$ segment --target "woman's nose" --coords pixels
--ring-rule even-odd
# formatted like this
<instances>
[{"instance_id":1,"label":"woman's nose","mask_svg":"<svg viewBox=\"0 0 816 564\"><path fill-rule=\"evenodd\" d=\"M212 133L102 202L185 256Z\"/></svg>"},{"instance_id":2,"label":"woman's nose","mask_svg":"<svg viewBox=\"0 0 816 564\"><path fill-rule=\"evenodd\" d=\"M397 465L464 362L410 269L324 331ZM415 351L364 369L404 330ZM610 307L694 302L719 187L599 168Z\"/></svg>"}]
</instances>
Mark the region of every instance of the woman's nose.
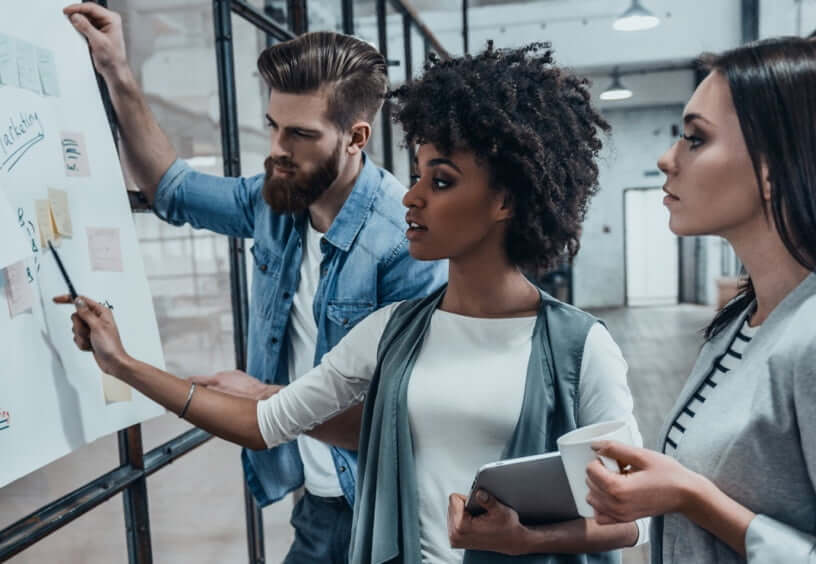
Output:
<instances>
[{"instance_id":1,"label":"woman's nose","mask_svg":"<svg viewBox=\"0 0 816 564\"><path fill-rule=\"evenodd\" d=\"M403 205L408 208L421 207L425 204L421 194L420 180L413 184L405 194L402 201Z\"/></svg>"},{"instance_id":2,"label":"woman's nose","mask_svg":"<svg viewBox=\"0 0 816 564\"><path fill-rule=\"evenodd\" d=\"M668 176L674 174L676 171L676 163L675 154L678 142L675 142L669 149L665 151L663 155L658 159L657 164L658 168L665 174Z\"/></svg>"}]
</instances>

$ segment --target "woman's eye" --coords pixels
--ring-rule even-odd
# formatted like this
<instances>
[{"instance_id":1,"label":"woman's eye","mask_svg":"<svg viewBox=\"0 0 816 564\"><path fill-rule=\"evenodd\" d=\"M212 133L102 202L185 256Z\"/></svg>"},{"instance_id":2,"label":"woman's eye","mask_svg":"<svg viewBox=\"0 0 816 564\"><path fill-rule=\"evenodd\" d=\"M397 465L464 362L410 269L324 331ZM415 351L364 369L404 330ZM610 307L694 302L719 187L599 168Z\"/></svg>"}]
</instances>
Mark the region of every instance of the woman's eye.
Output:
<instances>
[{"instance_id":1,"label":"woman's eye","mask_svg":"<svg viewBox=\"0 0 816 564\"><path fill-rule=\"evenodd\" d=\"M440 178L436 177L432 179L432 184L435 189L443 190L451 186L453 184L447 180Z\"/></svg>"},{"instance_id":2,"label":"woman's eye","mask_svg":"<svg viewBox=\"0 0 816 564\"><path fill-rule=\"evenodd\" d=\"M694 135L688 135L684 134L680 137L684 140L689 144L689 149L695 149L700 146L703 142L702 138Z\"/></svg>"},{"instance_id":3,"label":"woman's eye","mask_svg":"<svg viewBox=\"0 0 816 564\"><path fill-rule=\"evenodd\" d=\"M420 179L421 178L420 175L413 174L415 175L411 175L409 179L410 183L410 186L412 186L416 184Z\"/></svg>"}]
</instances>

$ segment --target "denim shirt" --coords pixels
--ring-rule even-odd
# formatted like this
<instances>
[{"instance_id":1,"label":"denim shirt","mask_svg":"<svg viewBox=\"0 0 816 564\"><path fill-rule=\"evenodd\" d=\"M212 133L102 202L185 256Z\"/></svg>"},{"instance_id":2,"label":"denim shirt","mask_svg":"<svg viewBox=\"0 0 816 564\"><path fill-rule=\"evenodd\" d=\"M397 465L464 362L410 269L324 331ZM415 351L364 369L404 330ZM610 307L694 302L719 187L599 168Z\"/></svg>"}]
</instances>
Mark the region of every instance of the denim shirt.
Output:
<instances>
[{"instance_id":1,"label":"denim shirt","mask_svg":"<svg viewBox=\"0 0 816 564\"><path fill-rule=\"evenodd\" d=\"M178 159L161 178L153 207L159 217L174 225L188 224L238 238L255 238L251 250L253 265L249 323L247 373L266 383L288 385L287 332L292 301L298 288L306 214L280 214L272 211L262 197L263 174L248 178L224 178L197 172ZM406 236L405 210L401 202L406 189L388 172L379 168L364 155L364 164L351 192L320 244L323 255L318 286L314 301L314 315L318 331L314 365L365 316L388 303L425 296L443 284L447 275L447 261L420 262L410 258ZM260 451L242 450L242 460L249 487L261 507L273 503L304 483L303 470L296 441L272 449ZM346 498L353 507L357 467L356 453L332 446L331 451L340 484Z\"/></svg>"}]
</instances>

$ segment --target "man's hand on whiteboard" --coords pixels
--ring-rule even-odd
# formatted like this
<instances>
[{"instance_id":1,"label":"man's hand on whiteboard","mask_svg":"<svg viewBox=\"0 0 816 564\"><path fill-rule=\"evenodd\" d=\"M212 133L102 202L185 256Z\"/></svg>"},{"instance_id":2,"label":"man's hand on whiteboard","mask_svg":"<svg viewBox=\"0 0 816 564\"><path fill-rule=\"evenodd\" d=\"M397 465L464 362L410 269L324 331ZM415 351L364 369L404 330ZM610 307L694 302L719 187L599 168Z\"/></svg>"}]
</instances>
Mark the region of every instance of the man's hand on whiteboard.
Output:
<instances>
[{"instance_id":1,"label":"man's hand on whiteboard","mask_svg":"<svg viewBox=\"0 0 816 564\"><path fill-rule=\"evenodd\" d=\"M242 371L238 370L225 371L219 372L212 375L204 376L192 376L189 380L207 388L232 395L257 400L263 400L268 398L277 393L284 386L270 385L265 384Z\"/></svg>"},{"instance_id":2,"label":"man's hand on whiteboard","mask_svg":"<svg viewBox=\"0 0 816 564\"><path fill-rule=\"evenodd\" d=\"M127 62L124 38L121 18L119 14L92 2L86 2L68 5L62 11L67 15L74 26L88 41L95 66L97 70L109 84L123 72L129 70Z\"/></svg>"},{"instance_id":3,"label":"man's hand on whiteboard","mask_svg":"<svg viewBox=\"0 0 816 564\"><path fill-rule=\"evenodd\" d=\"M80 296L73 302L77 311L70 316L73 324L74 341L79 349L92 352L97 363L102 371L113 376L117 376L117 372L126 362L129 357L123 347L112 311L104 306L84 296ZM67 295L54 297L54 303L72 303L71 297Z\"/></svg>"}]
</instances>

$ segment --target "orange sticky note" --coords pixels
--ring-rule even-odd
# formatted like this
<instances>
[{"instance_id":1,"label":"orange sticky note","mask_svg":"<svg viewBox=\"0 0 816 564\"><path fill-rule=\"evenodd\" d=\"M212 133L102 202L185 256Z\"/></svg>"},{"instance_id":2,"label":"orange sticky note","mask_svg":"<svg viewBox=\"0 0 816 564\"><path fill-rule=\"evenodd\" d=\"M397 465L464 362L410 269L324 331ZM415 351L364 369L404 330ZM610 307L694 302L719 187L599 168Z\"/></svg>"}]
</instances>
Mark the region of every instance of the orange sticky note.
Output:
<instances>
[{"instance_id":1,"label":"orange sticky note","mask_svg":"<svg viewBox=\"0 0 816 564\"><path fill-rule=\"evenodd\" d=\"M129 385L114 377L105 373L102 373L102 381L103 393L106 404L121 402L131 401L132 397L132 390Z\"/></svg>"},{"instance_id":2,"label":"orange sticky note","mask_svg":"<svg viewBox=\"0 0 816 564\"><path fill-rule=\"evenodd\" d=\"M51 206L49 200L35 200L35 212L39 230L40 238L40 244L43 249L47 247L47 243L50 239L56 246L58 239L54 222L51 211Z\"/></svg>"},{"instance_id":3,"label":"orange sticky note","mask_svg":"<svg viewBox=\"0 0 816 564\"><path fill-rule=\"evenodd\" d=\"M48 197L53 224L56 234L63 237L72 237L72 225L68 203L68 196L65 191L53 188L49 188L48 193Z\"/></svg>"}]
</instances>

